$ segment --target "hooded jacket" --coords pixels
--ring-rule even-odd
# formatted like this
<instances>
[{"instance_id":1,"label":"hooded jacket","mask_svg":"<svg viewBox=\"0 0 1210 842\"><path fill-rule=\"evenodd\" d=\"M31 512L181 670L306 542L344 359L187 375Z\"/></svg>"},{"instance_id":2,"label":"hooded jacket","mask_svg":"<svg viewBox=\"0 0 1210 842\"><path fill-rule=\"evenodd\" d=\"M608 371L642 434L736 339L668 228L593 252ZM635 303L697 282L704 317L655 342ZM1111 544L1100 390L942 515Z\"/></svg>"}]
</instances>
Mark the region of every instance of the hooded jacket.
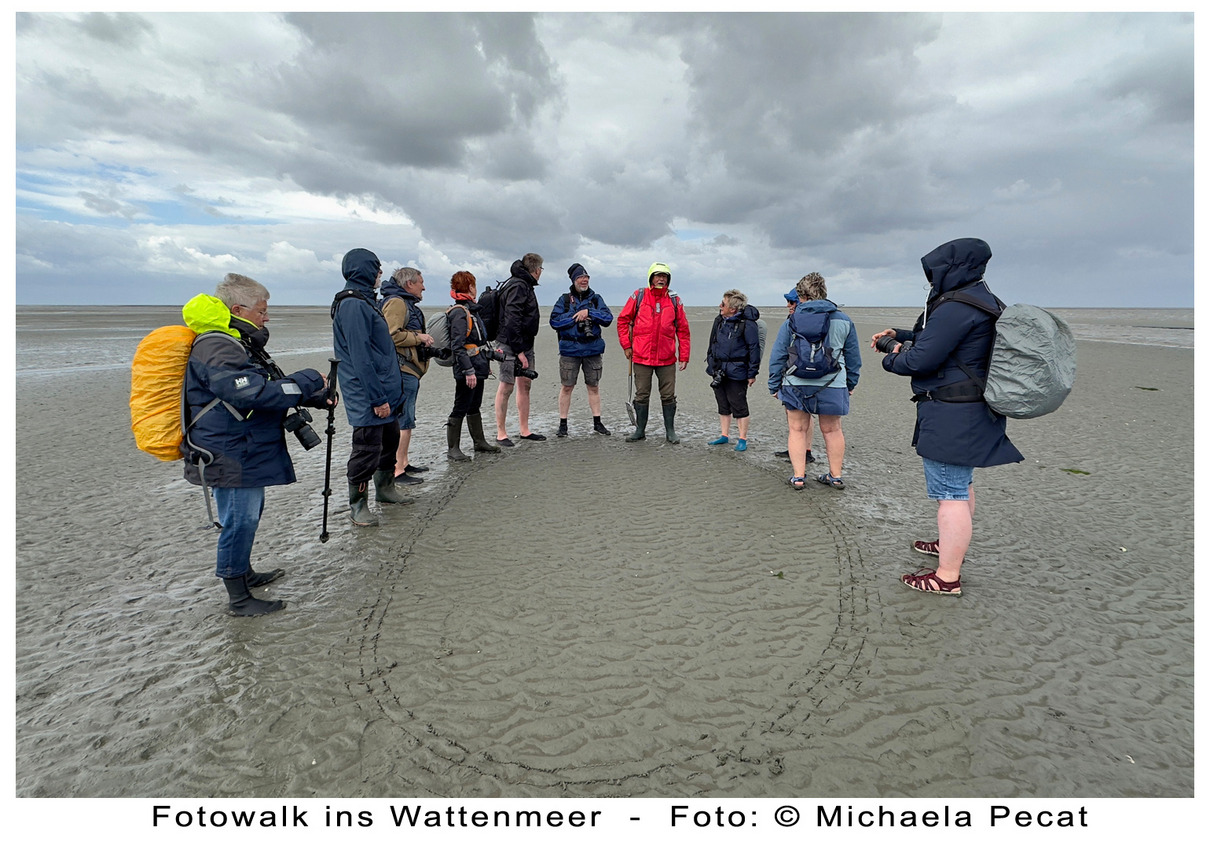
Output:
<instances>
[{"instance_id":1,"label":"hooded jacket","mask_svg":"<svg viewBox=\"0 0 1210 842\"><path fill-rule=\"evenodd\" d=\"M403 405L401 374L395 348L385 318L377 307L374 291L381 263L373 253L365 249L354 249L345 255L342 266L347 296L339 295L332 305L334 352L341 362L338 369L338 379L349 425L363 427L390 424ZM386 419L374 416L373 407L388 403L392 411Z\"/></svg>"},{"instance_id":2,"label":"hooded jacket","mask_svg":"<svg viewBox=\"0 0 1210 842\"><path fill-rule=\"evenodd\" d=\"M429 359L421 359L416 348L423 343L419 336L427 331L425 316L419 306L419 299L407 292L391 278L383 281L380 287L380 309L386 320L396 351L402 373L418 378L423 377L429 366Z\"/></svg>"},{"instance_id":3,"label":"hooded jacket","mask_svg":"<svg viewBox=\"0 0 1210 842\"><path fill-rule=\"evenodd\" d=\"M882 362L885 370L909 377L917 405L917 420L912 443L920 456L956 465L983 467L1022 461L1023 457L1006 435L1006 419L992 411L983 401L957 402L930 399L937 388L970 382L956 361L960 360L980 376L985 378L995 329L993 316L961 301L939 301L940 295L960 289L995 308L997 302L982 277L992 252L985 241L969 238L947 242L920 259L930 288L925 310L912 330L896 330L896 341L913 343L906 350L886 355Z\"/></svg>"},{"instance_id":4,"label":"hooded jacket","mask_svg":"<svg viewBox=\"0 0 1210 842\"><path fill-rule=\"evenodd\" d=\"M755 306L748 305L727 319L720 313L716 318L711 332L712 340L706 356L706 373L712 376L719 373L731 380L746 381L755 378L759 371L761 356L759 328L757 324L760 314Z\"/></svg>"},{"instance_id":5,"label":"hooded jacket","mask_svg":"<svg viewBox=\"0 0 1210 842\"><path fill-rule=\"evenodd\" d=\"M518 258L511 266L511 276L508 283L501 287L501 321L497 331L497 342L509 347L514 354L528 352L534 348L534 340L540 328L540 315L539 306L534 288L539 283Z\"/></svg>"},{"instance_id":6,"label":"hooded jacket","mask_svg":"<svg viewBox=\"0 0 1210 842\"><path fill-rule=\"evenodd\" d=\"M601 328L612 324L614 317L602 298L589 287L582 295L573 282L569 294L560 296L553 308L549 318L549 326L556 330L559 338L559 355L569 357L588 357L604 354L605 344ZM587 310L589 315L587 332L581 330L574 317L580 310Z\"/></svg>"},{"instance_id":7,"label":"hooded jacket","mask_svg":"<svg viewBox=\"0 0 1210 842\"><path fill-rule=\"evenodd\" d=\"M185 479L196 485L202 484L195 458L210 459L204 472L209 487L251 488L294 483L295 476L282 425L286 411L324 392L322 375L306 368L279 380L257 357L269 359L264 347L269 331L232 315L224 303L215 297L201 294L184 306L182 313L187 326L201 335L195 340L186 369L185 384L186 424L193 422L182 445ZM223 401L202 414L215 397Z\"/></svg>"},{"instance_id":8,"label":"hooded jacket","mask_svg":"<svg viewBox=\"0 0 1210 842\"><path fill-rule=\"evenodd\" d=\"M670 286L660 290L651 286L651 277L657 273L667 274L671 282L671 272L666 264L655 262L647 270L647 290L635 290L628 299L617 319L617 327L620 344L624 350L631 350L633 363L651 366L662 366L680 362L687 363L690 358L690 331L684 307L679 298L673 302ZM642 292L642 301L638 300Z\"/></svg>"}]
</instances>

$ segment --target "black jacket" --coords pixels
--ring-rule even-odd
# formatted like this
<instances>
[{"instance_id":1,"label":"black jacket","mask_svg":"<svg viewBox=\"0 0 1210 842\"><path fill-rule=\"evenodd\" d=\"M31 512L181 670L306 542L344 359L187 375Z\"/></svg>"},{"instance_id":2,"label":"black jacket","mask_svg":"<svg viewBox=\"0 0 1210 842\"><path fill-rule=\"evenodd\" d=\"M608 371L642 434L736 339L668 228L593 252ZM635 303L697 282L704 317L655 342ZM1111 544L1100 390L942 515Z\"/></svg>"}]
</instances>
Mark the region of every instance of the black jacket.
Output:
<instances>
[{"instance_id":1,"label":"black jacket","mask_svg":"<svg viewBox=\"0 0 1210 842\"><path fill-rule=\"evenodd\" d=\"M528 352L534 348L534 341L540 326L540 314L538 301L534 289L538 282L523 265L521 259L512 263L510 281L502 287L501 323L497 332L497 342L508 346L514 353Z\"/></svg>"}]
</instances>

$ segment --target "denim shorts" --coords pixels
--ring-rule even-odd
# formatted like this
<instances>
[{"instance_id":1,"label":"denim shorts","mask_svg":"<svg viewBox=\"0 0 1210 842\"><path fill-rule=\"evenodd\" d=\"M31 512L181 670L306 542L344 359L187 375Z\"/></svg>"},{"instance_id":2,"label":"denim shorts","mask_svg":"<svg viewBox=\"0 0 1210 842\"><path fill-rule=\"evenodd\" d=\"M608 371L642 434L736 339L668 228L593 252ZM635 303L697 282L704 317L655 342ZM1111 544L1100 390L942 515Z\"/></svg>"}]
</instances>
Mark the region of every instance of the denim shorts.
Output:
<instances>
[{"instance_id":1,"label":"denim shorts","mask_svg":"<svg viewBox=\"0 0 1210 842\"><path fill-rule=\"evenodd\" d=\"M411 430L415 428L415 416L418 392L420 383L420 379L408 374L401 374L403 398L402 408L399 417L399 426L401 430Z\"/></svg>"},{"instance_id":2,"label":"denim shorts","mask_svg":"<svg viewBox=\"0 0 1210 842\"><path fill-rule=\"evenodd\" d=\"M841 388L809 386L800 386L784 383L778 394L781 401L786 408L815 415L843 416L849 413L849 394L847 388Z\"/></svg>"},{"instance_id":3,"label":"denim shorts","mask_svg":"<svg viewBox=\"0 0 1210 842\"><path fill-rule=\"evenodd\" d=\"M953 500L964 501L969 500L969 489L973 482L973 467L957 465L937 461L922 457L928 498L935 500Z\"/></svg>"}]
</instances>

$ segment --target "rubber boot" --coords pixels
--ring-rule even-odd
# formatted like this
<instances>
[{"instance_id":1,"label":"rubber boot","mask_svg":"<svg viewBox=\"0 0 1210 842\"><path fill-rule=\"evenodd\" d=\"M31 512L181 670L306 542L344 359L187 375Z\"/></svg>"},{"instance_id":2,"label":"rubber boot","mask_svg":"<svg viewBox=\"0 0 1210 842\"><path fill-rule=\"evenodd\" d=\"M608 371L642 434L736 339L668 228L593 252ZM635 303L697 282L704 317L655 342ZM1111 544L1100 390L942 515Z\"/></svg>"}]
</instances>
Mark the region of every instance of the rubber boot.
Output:
<instances>
[{"instance_id":1,"label":"rubber boot","mask_svg":"<svg viewBox=\"0 0 1210 842\"><path fill-rule=\"evenodd\" d=\"M632 442L641 440L645 438L645 430L648 420L649 404L645 403L634 403L634 407L636 418L636 426L632 434L627 437L626 441Z\"/></svg>"},{"instance_id":2,"label":"rubber boot","mask_svg":"<svg viewBox=\"0 0 1210 842\"><path fill-rule=\"evenodd\" d=\"M662 408L666 433L666 440L670 443L677 444L680 440L674 429L674 420L676 412L676 403L662 405Z\"/></svg>"},{"instance_id":3,"label":"rubber boot","mask_svg":"<svg viewBox=\"0 0 1210 842\"><path fill-rule=\"evenodd\" d=\"M471 461L471 457L464 454L460 449L461 430L463 421L462 417L454 416L450 416L447 421L447 459L451 461L460 462L464 462Z\"/></svg>"},{"instance_id":4,"label":"rubber boot","mask_svg":"<svg viewBox=\"0 0 1210 842\"><path fill-rule=\"evenodd\" d=\"M405 496L399 487L395 485L393 469L376 471L373 477L375 488L375 498L377 502L384 504L411 504L413 500Z\"/></svg>"},{"instance_id":5,"label":"rubber boot","mask_svg":"<svg viewBox=\"0 0 1210 842\"><path fill-rule=\"evenodd\" d=\"M501 451L500 447L487 441L483 430L481 414L480 413L466 415L466 420L467 428L470 433L474 443L474 452L497 453Z\"/></svg>"},{"instance_id":6,"label":"rubber boot","mask_svg":"<svg viewBox=\"0 0 1210 842\"><path fill-rule=\"evenodd\" d=\"M284 575L284 569L274 569L266 573L257 573L250 567L246 576L246 583L249 588L264 586Z\"/></svg>"},{"instance_id":7,"label":"rubber boot","mask_svg":"<svg viewBox=\"0 0 1210 842\"><path fill-rule=\"evenodd\" d=\"M360 483L349 483L350 518L355 526L367 527L378 526L380 522L370 509L368 505L368 482Z\"/></svg>"},{"instance_id":8,"label":"rubber boot","mask_svg":"<svg viewBox=\"0 0 1210 842\"><path fill-rule=\"evenodd\" d=\"M230 612L236 616L258 616L268 614L285 608L285 603L279 600L269 601L258 599L252 596L248 588L247 575L231 578L223 578L223 582L227 590L230 602L229 606Z\"/></svg>"}]
</instances>

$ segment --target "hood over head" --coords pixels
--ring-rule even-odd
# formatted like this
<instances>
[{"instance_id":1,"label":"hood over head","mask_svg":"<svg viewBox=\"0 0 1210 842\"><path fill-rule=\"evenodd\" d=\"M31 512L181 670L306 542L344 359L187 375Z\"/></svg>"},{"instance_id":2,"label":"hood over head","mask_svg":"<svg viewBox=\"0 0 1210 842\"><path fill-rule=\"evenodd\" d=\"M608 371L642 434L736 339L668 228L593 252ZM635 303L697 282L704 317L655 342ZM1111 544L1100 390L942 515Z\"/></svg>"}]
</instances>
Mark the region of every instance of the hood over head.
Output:
<instances>
[{"instance_id":1,"label":"hood over head","mask_svg":"<svg viewBox=\"0 0 1210 842\"><path fill-rule=\"evenodd\" d=\"M739 315L748 320L755 321L761 317L759 311L754 305L747 305L739 311Z\"/></svg>"},{"instance_id":2,"label":"hood over head","mask_svg":"<svg viewBox=\"0 0 1210 842\"><path fill-rule=\"evenodd\" d=\"M186 303L182 309L182 316L187 326L198 334L210 331L220 331L237 338L241 337L240 331L231 326L232 316L228 307L220 298L206 294L199 294Z\"/></svg>"},{"instance_id":3,"label":"hood over head","mask_svg":"<svg viewBox=\"0 0 1210 842\"><path fill-rule=\"evenodd\" d=\"M510 268L511 276L523 279L534 285L538 285L538 281L524 265L522 259L517 259L512 264Z\"/></svg>"},{"instance_id":4,"label":"hood over head","mask_svg":"<svg viewBox=\"0 0 1210 842\"><path fill-rule=\"evenodd\" d=\"M951 241L939 246L921 259L925 275L932 287L929 298L976 282L983 278L987 264L992 255L989 245L983 239L965 238Z\"/></svg>"},{"instance_id":5,"label":"hood over head","mask_svg":"<svg viewBox=\"0 0 1210 842\"><path fill-rule=\"evenodd\" d=\"M653 262L647 270L647 282L649 287L651 284L651 276L657 273L662 273L668 275L669 279L669 287L671 284L671 270L667 264L660 262Z\"/></svg>"},{"instance_id":6,"label":"hood over head","mask_svg":"<svg viewBox=\"0 0 1210 842\"><path fill-rule=\"evenodd\" d=\"M364 248L357 248L350 251L344 256L342 264L342 273L348 284L364 288L368 290L374 290L382 264L374 253Z\"/></svg>"}]
</instances>

